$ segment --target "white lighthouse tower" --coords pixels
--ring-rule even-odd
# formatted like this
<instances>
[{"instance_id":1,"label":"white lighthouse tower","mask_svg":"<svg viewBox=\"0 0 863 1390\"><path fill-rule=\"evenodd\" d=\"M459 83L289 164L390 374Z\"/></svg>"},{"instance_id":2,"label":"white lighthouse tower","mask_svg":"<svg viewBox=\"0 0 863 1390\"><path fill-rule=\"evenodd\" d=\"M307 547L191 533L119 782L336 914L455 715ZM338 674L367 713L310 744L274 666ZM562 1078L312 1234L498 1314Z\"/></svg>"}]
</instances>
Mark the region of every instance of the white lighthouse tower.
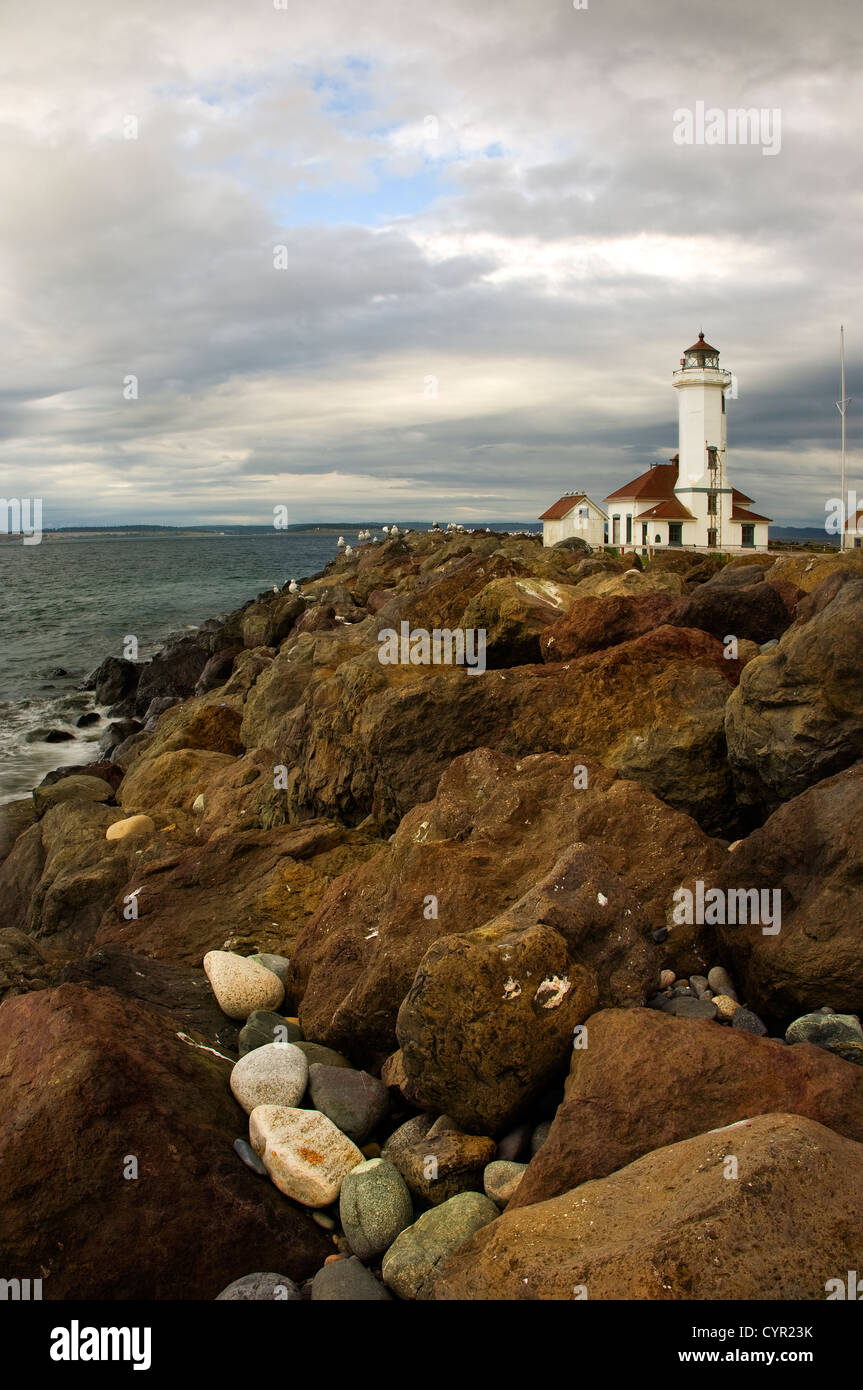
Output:
<instances>
[{"instance_id":1,"label":"white lighthouse tower","mask_svg":"<svg viewBox=\"0 0 863 1390\"><path fill-rule=\"evenodd\" d=\"M704 340L704 333L699 333L698 341L684 352L680 367L673 375L673 386L678 391L679 413L679 445L678 480L674 490L676 496L696 520L693 539L697 546L721 546L731 541L733 498L726 471L726 410L725 393L732 383L732 374L719 366L719 351Z\"/></svg>"}]
</instances>

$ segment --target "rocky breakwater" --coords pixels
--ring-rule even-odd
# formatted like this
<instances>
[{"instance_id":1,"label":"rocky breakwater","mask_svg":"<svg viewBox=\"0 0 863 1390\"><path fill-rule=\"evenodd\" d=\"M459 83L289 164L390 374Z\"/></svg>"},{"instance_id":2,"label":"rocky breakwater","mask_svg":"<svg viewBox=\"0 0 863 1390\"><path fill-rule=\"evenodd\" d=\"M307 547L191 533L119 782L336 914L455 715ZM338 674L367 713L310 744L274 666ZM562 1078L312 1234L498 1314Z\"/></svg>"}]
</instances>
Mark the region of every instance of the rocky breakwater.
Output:
<instances>
[{"instance_id":1,"label":"rocky breakwater","mask_svg":"<svg viewBox=\"0 0 863 1390\"><path fill-rule=\"evenodd\" d=\"M859 858L863 565L853 556L779 558L667 555L638 564L573 543L545 551L532 537L430 532L359 546L293 592L266 594L140 664L109 657L90 680L98 699L114 708L97 764L54 772L30 797L0 809L0 1204L9 1215L0 1238L0 1273L43 1280L44 1297L396 1300L474 1298L819 1298L859 1262L863 1196L863 974L855 900ZM434 660L433 634L448 633L450 659ZM394 634L398 659L380 659Z\"/></svg>"}]
</instances>

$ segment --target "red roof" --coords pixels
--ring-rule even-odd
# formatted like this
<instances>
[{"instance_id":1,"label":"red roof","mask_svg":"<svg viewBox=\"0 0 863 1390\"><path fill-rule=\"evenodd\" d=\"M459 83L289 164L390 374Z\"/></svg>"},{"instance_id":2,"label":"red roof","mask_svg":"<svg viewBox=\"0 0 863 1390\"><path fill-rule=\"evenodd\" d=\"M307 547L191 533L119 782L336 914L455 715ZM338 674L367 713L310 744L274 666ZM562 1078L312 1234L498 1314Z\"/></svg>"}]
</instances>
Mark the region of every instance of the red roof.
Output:
<instances>
[{"instance_id":1,"label":"red roof","mask_svg":"<svg viewBox=\"0 0 863 1390\"><path fill-rule=\"evenodd\" d=\"M704 334L700 331L697 343L684 350L686 354L697 353L714 354L718 355L719 350L704 341Z\"/></svg>"},{"instance_id":2,"label":"red roof","mask_svg":"<svg viewBox=\"0 0 863 1390\"><path fill-rule=\"evenodd\" d=\"M657 504L646 511L637 513L634 518L635 522L647 519L696 520L694 516L677 498L673 497Z\"/></svg>"},{"instance_id":3,"label":"red roof","mask_svg":"<svg viewBox=\"0 0 863 1390\"><path fill-rule=\"evenodd\" d=\"M732 487L732 501L734 506L750 504L754 500L743 493L738 489Z\"/></svg>"},{"instance_id":4,"label":"red roof","mask_svg":"<svg viewBox=\"0 0 863 1390\"><path fill-rule=\"evenodd\" d=\"M558 520L564 517L581 501L588 500L586 493L568 494L561 498L542 514L538 519L542 521L549 520Z\"/></svg>"},{"instance_id":5,"label":"red roof","mask_svg":"<svg viewBox=\"0 0 863 1390\"><path fill-rule=\"evenodd\" d=\"M606 501L633 499L661 500L673 497L678 477L678 465L672 462L667 464L657 464L630 483L607 496Z\"/></svg>"},{"instance_id":6,"label":"red roof","mask_svg":"<svg viewBox=\"0 0 863 1390\"><path fill-rule=\"evenodd\" d=\"M772 519L754 512L745 507L739 506L733 501L731 521L750 522L771 522Z\"/></svg>"}]
</instances>

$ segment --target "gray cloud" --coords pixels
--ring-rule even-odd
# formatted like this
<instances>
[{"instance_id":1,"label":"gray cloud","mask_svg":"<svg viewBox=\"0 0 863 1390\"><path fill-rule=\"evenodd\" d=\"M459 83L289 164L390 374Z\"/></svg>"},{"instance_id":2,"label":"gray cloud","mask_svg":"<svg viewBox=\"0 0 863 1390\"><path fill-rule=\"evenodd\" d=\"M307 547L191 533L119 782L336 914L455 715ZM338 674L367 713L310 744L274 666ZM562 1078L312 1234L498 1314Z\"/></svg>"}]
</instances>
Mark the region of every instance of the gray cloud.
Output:
<instances>
[{"instance_id":1,"label":"gray cloud","mask_svg":"<svg viewBox=\"0 0 863 1390\"><path fill-rule=\"evenodd\" d=\"M588 9L518 0L487 7L446 0L423 12L382 0L357 9L341 0L283 11L220 0L146 0L132 12L95 0L86 12L49 0L6 9L0 72L0 292L6 343L0 376L0 494L44 496L48 524L92 520L264 520L284 500L298 520L352 515L534 517L562 490L582 485L599 497L676 447L676 400L669 379L682 349L702 326L740 380L728 417L731 478L779 522L818 520L838 474L838 322L849 325L849 391L858 372L860 23L840 0L812 7L780 0L709 7L591 0ZM701 100L709 106L780 108L783 145L773 158L752 147L675 145L673 112ZM139 399L123 400L123 379L138 376ZM273 246L287 246L288 269L273 269ZM138 139L124 139L127 118L138 120Z\"/></svg>"}]
</instances>

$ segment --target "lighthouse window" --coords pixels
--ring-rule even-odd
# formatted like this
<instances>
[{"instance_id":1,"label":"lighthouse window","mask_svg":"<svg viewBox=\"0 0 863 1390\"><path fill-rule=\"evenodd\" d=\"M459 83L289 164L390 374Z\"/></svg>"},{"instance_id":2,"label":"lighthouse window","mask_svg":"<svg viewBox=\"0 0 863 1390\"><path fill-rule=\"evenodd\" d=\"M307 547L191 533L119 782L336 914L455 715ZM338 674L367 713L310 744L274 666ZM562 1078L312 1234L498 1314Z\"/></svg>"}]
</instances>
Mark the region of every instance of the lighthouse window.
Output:
<instances>
[{"instance_id":1,"label":"lighthouse window","mask_svg":"<svg viewBox=\"0 0 863 1390\"><path fill-rule=\"evenodd\" d=\"M707 510L709 515L717 515L717 494L714 490L708 493L708 505Z\"/></svg>"},{"instance_id":2,"label":"lighthouse window","mask_svg":"<svg viewBox=\"0 0 863 1390\"><path fill-rule=\"evenodd\" d=\"M722 397L722 413L725 414L726 412L726 399L723 392Z\"/></svg>"}]
</instances>

